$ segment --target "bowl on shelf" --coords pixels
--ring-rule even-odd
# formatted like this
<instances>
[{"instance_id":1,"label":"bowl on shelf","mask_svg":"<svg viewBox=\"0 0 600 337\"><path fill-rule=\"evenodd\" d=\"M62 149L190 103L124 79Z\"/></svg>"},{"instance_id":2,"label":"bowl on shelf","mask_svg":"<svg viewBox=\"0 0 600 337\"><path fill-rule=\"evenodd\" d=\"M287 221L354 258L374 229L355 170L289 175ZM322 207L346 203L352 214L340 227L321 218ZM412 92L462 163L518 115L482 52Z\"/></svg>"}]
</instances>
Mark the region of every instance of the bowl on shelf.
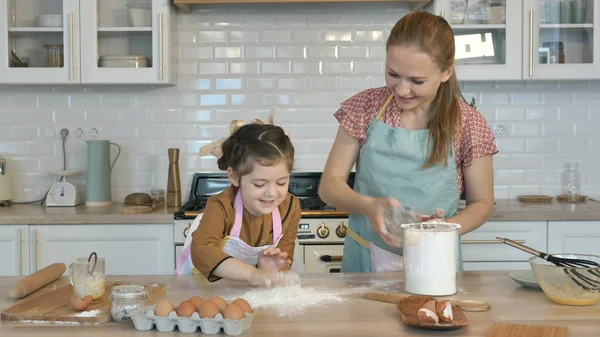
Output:
<instances>
[{"instance_id":1,"label":"bowl on shelf","mask_svg":"<svg viewBox=\"0 0 600 337\"><path fill-rule=\"evenodd\" d=\"M588 268L577 268L558 266L539 257L535 256L529 259L530 264L536 279L543 291L550 300L558 304L576 306L588 306L596 304L600 301L600 267ZM600 255L576 254L551 254L559 258L580 259L593 261L600 263ZM587 283L584 278L588 279Z\"/></svg>"},{"instance_id":2,"label":"bowl on shelf","mask_svg":"<svg viewBox=\"0 0 600 337\"><path fill-rule=\"evenodd\" d=\"M63 15L61 14L50 14L46 15L42 15L38 16L35 18L36 24L38 27L62 27L63 25Z\"/></svg>"},{"instance_id":3,"label":"bowl on shelf","mask_svg":"<svg viewBox=\"0 0 600 337\"><path fill-rule=\"evenodd\" d=\"M150 5L136 4L129 4L125 6L127 6L130 20L133 27L152 27L152 11Z\"/></svg>"},{"instance_id":4,"label":"bowl on shelf","mask_svg":"<svg viewBox=\"0 0 600 337\"><path fill-rule=\"evenodd\" d=\"M149 67L149 62L147 58L142 55L107 55L103 56L100 56L98 65L99 67L118 68L142 68Z\"/></svg>"}]
</instances>

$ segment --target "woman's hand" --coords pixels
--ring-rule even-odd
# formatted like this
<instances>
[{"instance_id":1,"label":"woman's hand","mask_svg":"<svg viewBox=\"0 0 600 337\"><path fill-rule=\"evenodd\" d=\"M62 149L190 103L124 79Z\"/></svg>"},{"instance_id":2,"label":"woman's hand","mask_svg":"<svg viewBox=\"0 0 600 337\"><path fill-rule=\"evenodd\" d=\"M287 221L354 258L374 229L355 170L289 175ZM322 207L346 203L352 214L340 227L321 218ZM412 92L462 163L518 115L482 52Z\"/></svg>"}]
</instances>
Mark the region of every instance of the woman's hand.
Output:
<instances>
[{"instance_id":1,"label":"woman's hand","mask_svg":"<svg viewBox=\"0 0 600 337\"><path fill-rule=\"evenodd\" d=\"M276 271L289 269L291 262L286 252L282 252L280 248L274 247L270 247L260 252L258 258L258 268L264 270L276 270Z\"/></svg>"},{"instance_id":2,"label":"woman's hand","mask_svg":"<svg viewBox=\"0 0 600 337\"><path fill-rule=\"evenodd\" d=\"M382 239L386 244L392 247L398 247L398 239L393 236L386 228L385 223L385 217L390 208L395 207L401 207L401 204L395 199L391 197L386 198L375 198L370 201L366 208L365 214L370 221L373 229Z\"/></svg>"}]
</instances>

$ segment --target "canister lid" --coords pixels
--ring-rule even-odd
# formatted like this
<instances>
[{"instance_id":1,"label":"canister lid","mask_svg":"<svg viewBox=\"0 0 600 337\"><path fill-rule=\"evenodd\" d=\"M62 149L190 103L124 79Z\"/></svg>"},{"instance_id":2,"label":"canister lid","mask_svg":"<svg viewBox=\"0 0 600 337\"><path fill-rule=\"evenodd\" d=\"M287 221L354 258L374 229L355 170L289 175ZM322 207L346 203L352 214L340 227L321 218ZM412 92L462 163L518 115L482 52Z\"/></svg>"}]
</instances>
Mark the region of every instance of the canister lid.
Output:
<instances>
[{"instance_id":1,"label":"canister lid","mask_svg":"<svg viewBox=\"0 0 600 337\"><path fill-rule=\"evenodd\" d=\"M143 300L147 298L147 293L143 285L133 285L118 285L113 287L111 293L111 301L116 299L135 300Z\"/></svg>"}]
</instances>

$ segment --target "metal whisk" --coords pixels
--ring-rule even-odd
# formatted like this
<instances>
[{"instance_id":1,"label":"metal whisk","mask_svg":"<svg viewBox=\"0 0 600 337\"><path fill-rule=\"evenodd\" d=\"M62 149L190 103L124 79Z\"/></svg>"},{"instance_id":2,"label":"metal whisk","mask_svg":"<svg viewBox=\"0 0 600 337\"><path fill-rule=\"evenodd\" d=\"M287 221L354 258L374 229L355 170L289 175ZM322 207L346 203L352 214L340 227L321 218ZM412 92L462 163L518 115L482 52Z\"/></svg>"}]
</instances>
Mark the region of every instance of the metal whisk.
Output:
<instances>
[{"instance_id":1,"label":"metal whisk","mask_svg":"<svg viewBox=\"0 0 600 337\"><path fill-rule=\"evenodd\" d=\"M584 289L591 292L600 292L600 264L594 261L582 259L567 258L563 258L544 253L506 238L497 237L497 239L504 243L546 260L557 266L566 267L564 271L573 281ZM584 275L580 272L579 268L595 268L586 270L591 276Z\"/></svg>"}]
</instances>

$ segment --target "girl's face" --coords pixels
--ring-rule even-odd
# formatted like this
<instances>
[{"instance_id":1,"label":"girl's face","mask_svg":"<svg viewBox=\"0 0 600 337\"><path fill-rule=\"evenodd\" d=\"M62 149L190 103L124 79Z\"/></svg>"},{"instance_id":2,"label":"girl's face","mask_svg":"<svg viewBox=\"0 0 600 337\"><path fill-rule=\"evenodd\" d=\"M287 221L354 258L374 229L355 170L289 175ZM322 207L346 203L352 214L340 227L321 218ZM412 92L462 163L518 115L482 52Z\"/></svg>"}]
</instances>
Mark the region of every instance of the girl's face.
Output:
<instances>
[{"instance_id":1,"label":"girl's face","mask_svg":"<svg viewBox=\"0 0 600 337\"><path fill-rule=\"evenodd\" d=\"M428 54L413 48L401 46L389 46L386 59L386 84L394 94L398 106L403 110L407 110L417 112L421 110L428 110L431 103L435 98L440 84L447 81L451 77L453 69L451 68L445 71L441 71L438 65Z\"/></svg>"},{"instance_id":2,"label":"girl's face","mask_svg":"<svg viewBox=\"0 0 600 337\"><path fill-rule=\"evenodd\" d=\"M272 213L274 209L282 203L287 195L290 176L290 172L284 160L280 160L276 165L270 166L263 166L257 162L253 162L253 169L251 173L239 178L230 167L227 172L230 180L233 185L240 188L242 200L245 208L254 216L259 216Z\"/></svg>"}]
</instances>

